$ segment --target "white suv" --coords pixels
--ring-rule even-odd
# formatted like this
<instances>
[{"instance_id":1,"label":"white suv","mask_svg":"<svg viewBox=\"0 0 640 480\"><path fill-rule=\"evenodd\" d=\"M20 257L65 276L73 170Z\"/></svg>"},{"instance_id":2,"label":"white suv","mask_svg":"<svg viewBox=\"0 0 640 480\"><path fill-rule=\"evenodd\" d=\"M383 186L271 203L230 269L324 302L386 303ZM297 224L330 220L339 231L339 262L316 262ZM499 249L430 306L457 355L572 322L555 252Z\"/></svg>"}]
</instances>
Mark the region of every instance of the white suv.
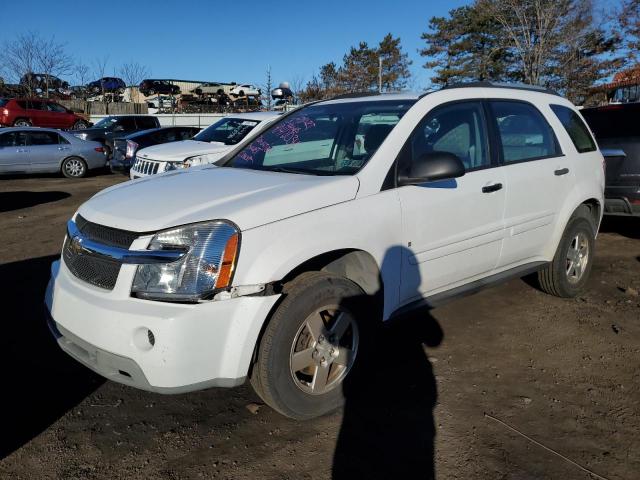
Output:
<instances>
[{"instance_id":1,"label":"white suv","mask_svg":"<svg viewBox=\"0 0 640 480\"><path fill-rule=\"evenodd\" d=\"M541 289L555 295L572 298L584 289L593 263L594 240L602 215L604 179L603 158L581 116L570 102L552 93L529 88L509 88L484 83L421 95L395 94L338 98L308 105L285 115L214 165L180 171L104 190L82 205L69 223L61 260L54 263L46 297L51 329L63 350L107 378L153 392L171 393L242 384L248 376L259 395L276 410L292 418L311 418L341 406L343 384L369 344L372 327L416 306L429 305L493 282L537 271Z\"/></svg>"}]
</instances>

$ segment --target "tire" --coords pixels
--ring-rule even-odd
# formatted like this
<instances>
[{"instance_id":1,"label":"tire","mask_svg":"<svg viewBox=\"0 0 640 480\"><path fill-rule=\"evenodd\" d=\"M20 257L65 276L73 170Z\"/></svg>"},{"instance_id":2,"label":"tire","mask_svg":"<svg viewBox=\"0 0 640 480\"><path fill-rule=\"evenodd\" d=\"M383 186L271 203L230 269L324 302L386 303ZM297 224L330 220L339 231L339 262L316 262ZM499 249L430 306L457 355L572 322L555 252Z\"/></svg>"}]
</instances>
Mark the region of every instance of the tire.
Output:
<instances>
[{"instance_id":1,"label":"tire","mask_svg":"<svg viewBox=\"0 0 640 480\"><path fill-rule=\"evenodd\" d=\"M150 89L148 93L149 96L151 96L155 94L155 90L154 89Z\"/></svg>"},{"instance_id":2,"label":"tire","mask_svg":"<svg viewBox=\"0 0 640 480\"><path fill-rule=\"evenodd\" d=\"M88 128L88 124L85 122L80 120L76 122L75 123L72 128L72 129L77 130L85 129Z\"/></svg>"},{"instance_id":3,"label":"tire","mask_svg":"<svg viewBox=\"0 0 640 480\"><path fill-rule=\"evenodd\" d=\"M239 95L240 96L244 96L244 90L240 90Z\"/></svg>"},{"instance_id":4,"label":"tire","mask_svg":"<svg viewBox=\"0 0 640 480\"><path fill-rule=\"evenodd\" d=\"M64 176L68 178L81 178L87 175L87 166L86 162L82 159L78 157L67 157L62 163L61 167L61 171Z\"/></svg>"},{"instance_id":5,"label":"tire","mask_svg":"<svg viewBox=\"0 0 640 480\"><path fill-rule=\"evenodd\" d=\"M16 120L15 120L13 124L14 127L28 127L32 126L32 122L28 119L21 118Z\"/></svg>"},{"instance_id":6,"label":"tire","mask_svg":"<svg viewBox=\"0 0 640 480\"><path fill-rule=\"evenodd\" d=\"M538 281L541 289L547 293L556 296L566 298L576 297L584 291L587 282L592 268L595 250L595 226L588 207L581 206L567 224L555 255L551 263L538 272Z\"/></svg>"},{"instance_id":7,"label":"tire","mask_svg":"<svg viewBox=\"0 0 640 480\"><path fill-rule=\"evenodd\" d=\"M306 272L284 287L284 298L273 314L261 338L251 375L251 382L257 394L273 409L290 418L300 420L321 416L342 406L344 402L342 387L344 381L352 372L363 350L367 346L370 330L362 319L372 320L366 314L367 296L356 284L345 278L321 272ZM297 356L298 360L297 367L294 360Z\"/></svg>"}]
</instances>

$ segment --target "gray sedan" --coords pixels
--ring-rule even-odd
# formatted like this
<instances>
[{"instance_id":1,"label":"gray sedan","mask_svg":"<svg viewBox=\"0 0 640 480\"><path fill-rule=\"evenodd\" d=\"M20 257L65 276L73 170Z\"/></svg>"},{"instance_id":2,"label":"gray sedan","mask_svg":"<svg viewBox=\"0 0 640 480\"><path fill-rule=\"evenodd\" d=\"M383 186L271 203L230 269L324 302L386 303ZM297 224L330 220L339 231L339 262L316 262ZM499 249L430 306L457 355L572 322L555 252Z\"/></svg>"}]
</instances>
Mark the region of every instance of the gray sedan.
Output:
<instances>
[{"instance_id":1,"label":"gray sedan","mask_svg":"<svg viewBox=\"0 0 640 480\"><path fill-rule=\"evenodd\" d=\"M66 132L53 129L39 128L7 128L0 130L0 174L29 173L47 173L60 172L67 177L72 178L84 177L89 169L105 167L106 161L103 146L97 142L82 140Z\"/></svg>"}]
</instances>

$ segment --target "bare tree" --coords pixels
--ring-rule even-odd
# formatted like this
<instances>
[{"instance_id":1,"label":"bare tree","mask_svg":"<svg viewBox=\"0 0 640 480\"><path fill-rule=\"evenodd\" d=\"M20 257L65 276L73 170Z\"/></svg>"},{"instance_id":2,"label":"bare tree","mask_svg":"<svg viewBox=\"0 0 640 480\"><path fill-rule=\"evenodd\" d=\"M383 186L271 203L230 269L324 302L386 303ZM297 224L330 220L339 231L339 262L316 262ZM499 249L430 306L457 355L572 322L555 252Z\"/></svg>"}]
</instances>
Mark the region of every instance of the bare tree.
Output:
<instances>
[{"instance_id":1,"label":"bare tree","mask_svg":"<svg viewBox=\"0 0 640 480\"><path fill-rule=\"evenodd\" d=\"M37 53L39 38L37 34L33 32L28 32L17 36L14 40L5 42L0 54L1 60L10 79L15 83L22 83L28 96L32 96L36 87L36 83L35 78L31 75L37 67L38 63Z\"/></svg>"},{"instance_id":2,"label":"bare tree","mask_svg":"<svg viewBox=\"0 0 640 480\"><path fill-rule=\"evenodd\" d=\"M301 75L294 75L291 79L290 83L290 87L296 99L300 98L305 89L306 82L304 77Z\"/></svg>"},{"instance_id":3,"label":"bare tree","mask_svg":"<svg viewBox=\"0 0 640 480\"><path fill-rule=\"evenodd\" d=\"M130 62L122 65L119 71L119 74L133 93L134 92L133 88L136 88L135 92L136 102L138 98L138 92L137 87L139 83L150 75L150 71L147 67L135 62Z\"/></svg>"},{"instance_id":4,"label":"bare tree","mask_svg":"<svg viewBox=\"0 0 640 480\"><path fill-rule=\"evenodd\" d=\"M69 74L73 68L73 62L71 58L67 53L64 44L57 42L54 36L46 40L36 38L37 44L36 57L38 66L40 70L44 74L45 92L45 96L49 97L49 84L51 77Z\"/></svg>"},{"instance_id":5,"label":"bare tree","mask_svg":"<svg viewBox=\"0 0 640 480\"><path fill-rule=\"evenodd\" d=\"M93 66L94 72L94 76L98 77L98 79L102 79L105 75L109 59L109 55L106 55L101 57L94 59ZM100 81L100 87L102 96L104 102L105 96L104 83Z\"/></svg>"},{"instance_id":6,"label":"bare tree","mask_svg":"<svg viewBox=\"0 0 640 480\"><path fill-rule=\"evenodd\" d=\"M77 84L83 86L85 86L89 82L90 74L90 70L89 66L83 63L76 63L73 68L73 75Z\"/></svg>"}]
</instances>

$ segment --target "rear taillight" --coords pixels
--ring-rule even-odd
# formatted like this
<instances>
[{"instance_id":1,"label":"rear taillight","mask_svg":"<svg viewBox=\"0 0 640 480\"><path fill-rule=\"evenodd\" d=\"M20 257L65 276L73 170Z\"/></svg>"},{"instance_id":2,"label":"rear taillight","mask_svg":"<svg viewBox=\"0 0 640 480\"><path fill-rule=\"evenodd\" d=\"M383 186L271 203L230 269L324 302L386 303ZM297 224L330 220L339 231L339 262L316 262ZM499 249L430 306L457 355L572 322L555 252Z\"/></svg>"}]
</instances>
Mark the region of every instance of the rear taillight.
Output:
<instances>
[{"instance_id":1,"label":"rear taillight","mask_svg":"<svg viewBox=\"0 0 640 480\"><path fill-rule=\"evenodd\" d=\"M130 140L127 140L126 150L125 157L128 158L133 158L137 149L139 145L137 143Z\"/></svg>"},{"instance_id":2,"label":"rear taillight","mask_svg":"<svg viewBox=\"0 0 640 480\"><path fill-rule=\"evenodd\" d=\"M5 109L2 109L2 114L6 116L7 115L9 115L9 110L7 108L3 108Z\"/></svg>"},{"instance_id":3,"label":"rear taillight","mask_svg":"<svg viewBox=\"0 0 640 480\"><path fill-rule=\"evenodd\" d=\"M95 147L94 149L95 151L100 153L104 153L105 151L103 147Z\"/></svg>"}]
</instances>

